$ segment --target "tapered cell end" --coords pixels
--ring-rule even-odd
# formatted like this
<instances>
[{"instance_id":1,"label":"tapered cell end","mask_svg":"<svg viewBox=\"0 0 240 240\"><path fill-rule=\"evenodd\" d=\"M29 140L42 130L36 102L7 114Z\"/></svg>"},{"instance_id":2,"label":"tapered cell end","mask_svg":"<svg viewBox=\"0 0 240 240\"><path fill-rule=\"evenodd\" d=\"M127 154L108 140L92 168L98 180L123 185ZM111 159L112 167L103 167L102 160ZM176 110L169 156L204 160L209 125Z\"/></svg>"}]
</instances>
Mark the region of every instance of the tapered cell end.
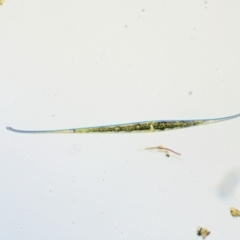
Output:
<instances>
[{"instance_id":1,"label":"tapered cell end","mask_svg":"<svg viewBox=\"0 0 240 240\"><path fill-rule=\"evenodd\" d=\"M14 132L22 132L19 130L17 130L11 127L6 127L7 130Z\"/></svg>"}]
</instances>

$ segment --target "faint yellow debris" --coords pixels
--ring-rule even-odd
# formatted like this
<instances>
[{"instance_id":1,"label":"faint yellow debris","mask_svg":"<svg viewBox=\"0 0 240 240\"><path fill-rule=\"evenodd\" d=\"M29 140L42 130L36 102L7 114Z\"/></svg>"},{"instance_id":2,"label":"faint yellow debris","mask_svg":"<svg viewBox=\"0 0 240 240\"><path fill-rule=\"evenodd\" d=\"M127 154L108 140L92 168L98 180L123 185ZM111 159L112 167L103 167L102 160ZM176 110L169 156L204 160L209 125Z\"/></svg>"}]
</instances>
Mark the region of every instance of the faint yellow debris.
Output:
<instances>
[{"instance_id":1,"label":"faint yellow debris","mask_svg":"<svg viewBox=\"0 0 240 240\"><path fill-rule=\"evenodd\" d=\"M202 239L204 239L210 234L210 230L209 232L206 228L198 227L197 230L197 234L198 236L202 236Z\"/></svg>"},{"instance_id":2,"label":"faint yellow debris","mask_svg":"<svg viewBox=\"0 0 240 240\"><path fill-rule=\"evenodd\" d=\"M230 211L231 215L234 217L240 217L240 211L232 207L231 206Z\"/></svg>"},{"instance_id":3,"label":"faint yellow debris","mask_svg":"<svg viewBox=\"0 0 240 240\"><path fill-rule=\"evenodd\" d=\"M5 0L0 0L0 5L2 5L4 1Z\"/></svg>"}]
</instances>

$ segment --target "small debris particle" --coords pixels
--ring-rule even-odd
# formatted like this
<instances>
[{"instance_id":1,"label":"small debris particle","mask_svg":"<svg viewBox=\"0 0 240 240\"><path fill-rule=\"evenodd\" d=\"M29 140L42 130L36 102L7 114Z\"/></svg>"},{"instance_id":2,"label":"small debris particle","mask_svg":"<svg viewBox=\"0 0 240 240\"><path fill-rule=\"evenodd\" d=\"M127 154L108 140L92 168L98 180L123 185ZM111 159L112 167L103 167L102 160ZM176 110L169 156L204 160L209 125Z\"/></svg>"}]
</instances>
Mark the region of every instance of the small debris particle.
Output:
<instances>
[{"instance_id":1,"label":"small debris particle","mask_svg":"<svg viewBox=\"0 0 240 240\"><path fill-rule=\"evenodd\" d=\"M240 211L232 207L231 206L230 211L231 215L234 217L240 217Z\"/></svg>"},{"instance_id":2,"label":"small debris particle","mask_svg":"<svg viewBox=\"0 0 240 240\"><path fill-rule=\"evenodd\" d=\"M210 230L209 232L206 228L198 227L197 230L197 234L198 236L202 236L202 239L204 239L210 234Z\"/></svg>"}]
</instances>

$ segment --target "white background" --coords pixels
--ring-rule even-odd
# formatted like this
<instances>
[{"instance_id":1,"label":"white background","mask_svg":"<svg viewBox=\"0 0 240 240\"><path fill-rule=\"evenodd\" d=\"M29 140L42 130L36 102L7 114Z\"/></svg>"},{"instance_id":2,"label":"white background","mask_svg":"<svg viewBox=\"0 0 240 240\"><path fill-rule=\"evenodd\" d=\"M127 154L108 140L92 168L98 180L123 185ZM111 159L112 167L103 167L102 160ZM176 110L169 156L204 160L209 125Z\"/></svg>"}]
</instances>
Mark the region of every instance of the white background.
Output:
<instances>
[{"instance_id":1,"label":"white background","mask_svg":"<svg viewBox=\"0 0 240 240\"><path fill-rule=\"evenodd\" d=\"M240 113L240 69L239 65L240 49L240 1L206 0L166 1L143 0L137 1L129 0L61 1L6 0L0 7L0 197L0 239L37 240L75 240L79 239L94 240L117 240L200 239L196 234L197 226L207 227L211 232L207 239L240 239L240 218L232 218L228 210L232 206L240 209L240 150L240 119L199 127L160 133L122 134L41 134L20 134L7 131L6 126L22 129L59 129L149 120L213 118ZM146 147L157 146L161 144L182 153L181 159L169 158L157 151L145 151Z\"/></svg>"}]
</instances>

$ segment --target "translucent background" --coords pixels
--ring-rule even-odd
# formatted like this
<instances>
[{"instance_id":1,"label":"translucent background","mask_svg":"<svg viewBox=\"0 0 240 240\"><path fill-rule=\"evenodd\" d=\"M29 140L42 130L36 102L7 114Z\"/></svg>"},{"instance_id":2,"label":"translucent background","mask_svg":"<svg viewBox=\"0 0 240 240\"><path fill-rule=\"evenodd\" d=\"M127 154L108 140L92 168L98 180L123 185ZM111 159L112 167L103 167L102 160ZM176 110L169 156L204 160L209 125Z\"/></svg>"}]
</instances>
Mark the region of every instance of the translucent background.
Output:
<instances>
[{"instance_id":1,"label":"translucent background","mask_svg":"<svg viewBox=\"0 0 240 240\"><path fill-rule=\"evenodd\" d=\"M89 1L59 1L6 0L0 7L0 227L0 239L38 240L75 240L79 239L96 240L117 240L200 239L196 234L197 226L207 227L211 232L207 239L240 239L240 218L233 219L229 212L231 206L240 209L240 133L240 118L212 125L159 133L119 134L52 134L20 134L7 131L6 126L22 129L59 129L149 120L213 118L240 113L240 69L239 65L240 47L240 1L206 0L164 1L141 0ZM153 147L161 144L180 152L181 158L168 157L157 151L146 151L145 147Z\"/></svg>"}]
</instances>

